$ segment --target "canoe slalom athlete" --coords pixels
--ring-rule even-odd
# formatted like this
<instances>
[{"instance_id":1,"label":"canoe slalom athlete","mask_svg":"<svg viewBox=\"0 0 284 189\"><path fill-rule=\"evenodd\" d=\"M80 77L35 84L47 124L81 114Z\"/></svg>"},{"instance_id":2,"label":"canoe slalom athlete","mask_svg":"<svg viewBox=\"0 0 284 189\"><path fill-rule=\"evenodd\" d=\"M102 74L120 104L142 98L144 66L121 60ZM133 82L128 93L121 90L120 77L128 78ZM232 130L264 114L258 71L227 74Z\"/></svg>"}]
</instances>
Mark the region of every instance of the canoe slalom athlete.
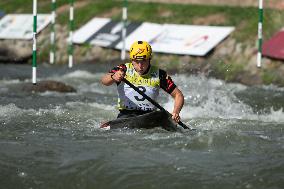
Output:
<instances>
[{"instance_id":1,"label":"canoe slalom athlete","mask_svg":"<svg viewBox=\"0 0 284 189\"><path fill-rule=\"evenodd\" d=\"M180 112L183 106L184 102L184 98L183 94L175 84L172 80L170 76L163 70L158 68L157 66L151 65L152 53L152 49L149 43L145 41L136 41L131 45L129 53L130 57L131 63L127 63L119 65L115 67L106 74L102 76L101 81L103 85L109 86L115 83L117 84L118 96L118 105L119 113L117 118L125 118L142 115L156 110L156 107L150 102L138 93L132 88L123 82L124 77L127 80L145 94L151 98L156 101L159 94L159 89L161 88L173 97L174 101L174 106L172 112L172 119L176 122L180 122Z\"/></svg>"}]
</instances>

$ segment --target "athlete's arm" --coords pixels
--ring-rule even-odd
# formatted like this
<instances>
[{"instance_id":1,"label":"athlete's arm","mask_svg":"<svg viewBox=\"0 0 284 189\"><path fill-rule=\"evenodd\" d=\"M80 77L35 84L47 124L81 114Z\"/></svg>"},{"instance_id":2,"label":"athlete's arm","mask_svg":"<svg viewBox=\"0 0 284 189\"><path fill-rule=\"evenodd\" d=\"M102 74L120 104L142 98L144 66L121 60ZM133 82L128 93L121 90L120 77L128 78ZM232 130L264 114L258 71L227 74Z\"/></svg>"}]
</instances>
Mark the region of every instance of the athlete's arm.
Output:
<instances>
[{"instance_id":1,"label":"athlete's arm","mask_svg":"<svg viewBox=\"0 0 284 189\"><path fill-rule=\"evenodd\" d=\"M181 91L176 87L172 92L171 95L174 99L174 108L172 112L172 119L176 121L177 122L181 121L180 120L180 116L179 115L182 108L184 104L184 97Z\"/></svg>"},{"instance_id":2,"label":"athlete's arm","mask_svg":"<svg viewBox=\"0 0 284 189\"><path fill-rule=\"evenodd\" d=\"M174 98L174 108L172 112L172 119L178 122L180 121L180 117L179 114L183 106L184 102L184 97L182 93L174 83L171 78L171 77L167 75L167 73L163 70L160 69L159 71L160 85L161 88L168 93Z\"/></svg>"}]
</instances>

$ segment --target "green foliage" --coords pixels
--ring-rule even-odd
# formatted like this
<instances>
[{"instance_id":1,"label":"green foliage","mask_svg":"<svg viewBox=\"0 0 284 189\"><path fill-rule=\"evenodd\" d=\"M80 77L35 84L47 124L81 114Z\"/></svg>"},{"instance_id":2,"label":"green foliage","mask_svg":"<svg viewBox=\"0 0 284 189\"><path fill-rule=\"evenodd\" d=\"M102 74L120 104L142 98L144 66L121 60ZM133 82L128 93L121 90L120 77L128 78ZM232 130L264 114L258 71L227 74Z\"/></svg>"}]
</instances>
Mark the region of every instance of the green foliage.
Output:
<instances>
[{"instance_id":1,"label":"green foliage","mask_svg":"<svg viewBox=\"0 0 284 189\"><path fill-rule=\"evenodd\" d=\"M235 77L236 79L238 75L242 73L244 69L244 65L242 64L236 63L234 62L230 63L226 63L222 61L217 62L213 63L212 70L213 68L212 73L213 71L212 75L219 77L217 78L222 78L226 81L234 81Z\"/></svg>"},{"instance_id":2,"label":"green foliage","mask_svg":"<svg viewBox=\"0 0 284 189\"><path fill-rule=\"evenodd\" d=\"M1 10L5 12L6 14L11 13L21 13L32 14L33 12L33 1L31 0L4 0L0 1L0 6ZM51 0L38 0L38 13L50 13L51 9ZM57 7L59 7L69 2L66 0L57 0Z\"/></svg>"},{"instance_id":3,"label":"green foliage","mask_svg":"<svg viewBox=\"0 0 284 189\"><path fill-rule=\"evenodd\" d=\"M167 55L155 53L154 58L152 62L152 64L157 65L160 67L165 69L169 71L172 70L176 70L180 63L180 60L178 55Z\"/></svg>"},{"instance_id":4,"label":"green foliage","mask_svg":"<svg viewBox=\"0 0 284 189\"><path fill-rule=\"evenodd\" d=\"M75 24L75 28L78 28L83 25L91 19L96 16L99 17L100 14L110 11L112 8L117 7L119 6L119 2L115 2L110 0L106 0L102 1L89 1L87 5L80 8L75 9L75 16L74 20ZM59 23L63 24L67 24L67 23L69 19L69 11L65 11L59 18Z\"/></svg>"},{"instance_id":5,"label":"green foliage","mask_svg":"<svg viewBox=\"0 0 284 189\"><path fill-rule=\"evenodd\" d=\"M284 79L274 70L263 69L261 73L261 76L264 84L268 85L271 84L280 84L278 85L283 86L284 84Z\"/></svg>"}]
</instances>

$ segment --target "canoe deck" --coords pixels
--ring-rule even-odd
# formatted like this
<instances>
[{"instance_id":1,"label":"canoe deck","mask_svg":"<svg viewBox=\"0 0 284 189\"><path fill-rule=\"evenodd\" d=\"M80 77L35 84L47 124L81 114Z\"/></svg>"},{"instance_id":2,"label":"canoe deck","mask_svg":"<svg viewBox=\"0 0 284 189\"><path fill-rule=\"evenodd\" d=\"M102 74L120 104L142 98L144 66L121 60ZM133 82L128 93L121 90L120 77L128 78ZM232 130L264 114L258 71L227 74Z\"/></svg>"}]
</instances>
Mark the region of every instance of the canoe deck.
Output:
<instances>
[{"instance_id":1,"label":"canoe deck","mask_svg":"<svg viewBox=\"0 0 284 189\"><path fill-rule=\"evenodd\" d=\"M171 131L177 131L177 125L167 113L162 111L155 111L153 112L152 112L137 116L133 117L125 118L120 118L106 122L99 127L104 128L105 128L109 127L110 129L129 128L131 129L136 128L140 128L151 129L157 127L161 127L166 130Z\"/></svg>"}]
</instances>

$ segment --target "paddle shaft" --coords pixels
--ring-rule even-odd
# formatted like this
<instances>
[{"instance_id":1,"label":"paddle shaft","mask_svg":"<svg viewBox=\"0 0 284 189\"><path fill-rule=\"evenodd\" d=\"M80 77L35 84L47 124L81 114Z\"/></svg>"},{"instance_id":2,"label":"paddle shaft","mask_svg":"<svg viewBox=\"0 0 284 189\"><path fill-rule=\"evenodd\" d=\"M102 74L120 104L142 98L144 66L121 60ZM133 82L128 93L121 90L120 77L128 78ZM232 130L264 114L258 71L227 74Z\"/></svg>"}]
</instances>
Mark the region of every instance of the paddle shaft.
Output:
<instances>
[{"instance_id":1,"label":"paddle shaft","mask_svg":"<svg viewBox=\"0 0 284 189\"><path fill-rule=\"evenodd\" d=\"M141 91L135 86L128 81L128 80L124 78L122 81L128 85L141 95L154 105L162 111L166 111L165 112L172 116L169 112L156 102L151 98ZM185 129L191 129L183 123L183 122L180 121L177 123Z\"/></svg>"}]
</instances>

